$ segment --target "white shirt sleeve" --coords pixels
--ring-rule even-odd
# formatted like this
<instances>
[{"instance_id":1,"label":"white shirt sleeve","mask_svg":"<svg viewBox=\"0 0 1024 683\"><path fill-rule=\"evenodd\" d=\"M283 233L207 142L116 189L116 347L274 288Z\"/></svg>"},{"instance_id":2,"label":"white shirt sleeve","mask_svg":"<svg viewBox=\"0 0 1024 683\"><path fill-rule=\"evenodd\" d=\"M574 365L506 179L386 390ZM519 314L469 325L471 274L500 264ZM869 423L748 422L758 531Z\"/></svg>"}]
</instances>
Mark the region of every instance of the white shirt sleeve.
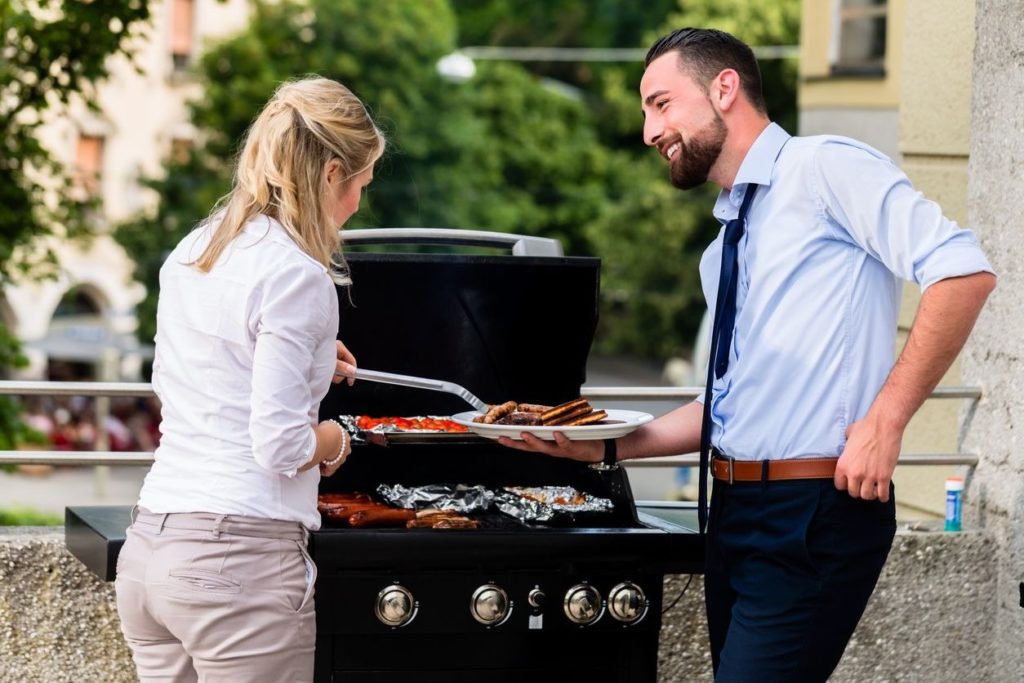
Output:
<instances>
[{"instance_id":1,"label":"white shirt sleeve","mask_svg":"<svg viewBox=\"0 0 1024 683\"><path fill-rule=\"evenodd\" d=\"M814 157L815 168L811 176L820 210L824 211L837 239L854 242L900 278L919 284L923 290L939 280L985 271L994 272L982 252L973 231L961 228L943 215L941 207L914 189L906 175L887 157L864 147L833 140L820 146Z\"/></svg>"},{"instance_id":2,"label":"white shirt sleeve","mask_svg":"<svg viewBox=\"0 0 1024 683\"><path fill-rule=\"evenodd\" d=\"M314 401L311 386L315 350L328 332L329 298L335 295L326 271L318 271L311 263L285 263L268 278L254 295L257 299L252 314L256 342L253 358L250 429L254 459L260 466L270 471L293 477L299 468L312 458L316 443L310 416Z\"/></svg>"}]
</instances>

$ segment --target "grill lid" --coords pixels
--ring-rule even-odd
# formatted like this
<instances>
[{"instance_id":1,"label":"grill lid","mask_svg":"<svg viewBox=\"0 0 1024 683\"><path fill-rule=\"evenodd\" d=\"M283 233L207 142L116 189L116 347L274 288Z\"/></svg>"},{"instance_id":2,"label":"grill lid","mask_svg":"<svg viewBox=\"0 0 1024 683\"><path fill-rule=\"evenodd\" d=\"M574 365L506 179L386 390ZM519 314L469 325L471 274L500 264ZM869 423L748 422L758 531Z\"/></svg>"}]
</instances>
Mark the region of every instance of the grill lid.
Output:
<instances>
[{"instance_id":1,"label":"grill lid","mask_svg":"<svg viewBox=\"0 0 1024 683\"><path fill-rule=\"evenodd\" d=\"M488 403L510 400L554 404L578 397L598 317L599 259L578 257L531 257L445 254L374 254L349 254L348 259L353 282L352 288L339 288L340 336L364 368L427 377L458 383ZM462 399L437 392L359 381L354 387L334 384L321 405L322 418L345 414L390 415L448 415L467 409Z\"/></svg>"}]
</instances>

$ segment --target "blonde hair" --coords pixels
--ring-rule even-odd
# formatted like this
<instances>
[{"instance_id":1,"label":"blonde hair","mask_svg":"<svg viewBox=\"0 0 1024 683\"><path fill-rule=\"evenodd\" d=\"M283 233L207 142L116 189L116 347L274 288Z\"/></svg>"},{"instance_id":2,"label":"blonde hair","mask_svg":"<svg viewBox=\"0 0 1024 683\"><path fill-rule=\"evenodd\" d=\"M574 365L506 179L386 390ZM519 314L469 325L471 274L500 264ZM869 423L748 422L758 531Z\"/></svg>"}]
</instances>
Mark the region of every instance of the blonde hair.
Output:
<instances>
[{"instance_id":1,"label":"blonde hair","mask_svg":"<svg viewBox=\"0 0 1024 683\"><path fill-rule=\"evenodd\" d=\"M347 283L346 265L340 251L339 227L332 223L325 166L334 159L340 162L343 183L372 167L384 152L386 140L362 103L348 88L333 80L317 77L308 77L282 84L247 131L230 192L220 199L205 222L215 230L204 252L191 264L208 273L227 247L251 219L263 213L277 220L300 248L327 268L336 282Z\"/></svg>"}]
</instances>

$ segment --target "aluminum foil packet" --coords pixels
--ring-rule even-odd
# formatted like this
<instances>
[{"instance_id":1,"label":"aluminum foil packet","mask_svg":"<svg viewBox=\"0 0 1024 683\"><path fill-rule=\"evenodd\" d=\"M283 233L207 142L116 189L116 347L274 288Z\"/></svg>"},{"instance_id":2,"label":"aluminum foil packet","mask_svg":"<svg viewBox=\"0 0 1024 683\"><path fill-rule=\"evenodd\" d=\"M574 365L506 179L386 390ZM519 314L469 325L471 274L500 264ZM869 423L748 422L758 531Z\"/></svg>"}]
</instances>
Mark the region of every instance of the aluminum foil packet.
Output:
<instances>
[{"instance_id":1,"label":"aluminum foil packet","mask_svg":"<svg viewBox=\"0 0 1024 683\"><path fill-rule=\"evenodd\" d=\"M408 509L437 508L464 513L481 512L491 507L495 498L494 492L482 486L454 485L430 485L415 487L408 487L398 484L391 485L381 484L377 489L377 493L383 500L392 505Z\"/></svg>"},{"instance_id":2,"label":"aluminum foil packet","mask_svg":"<svg viewBox=\"0 0 1024 683\"><path fill-rule=\"evenodd\" d=\"M581 492L571 487L553 487L505 487L495 496L495 504L502 512L524 522L549 522L561 516L582 513L592 513L611 512L614 508L613 502L609 499L597 497L585 492Z\"/></svg>"},{"instance_id":3,"label":"aluminum foil packet","mask_svg":"<svg viewBox=\"0 0 1024 683\"><path fill-rule=\"evenodd\" d=\"M357 422L358 416L350 415L339 415L336 419L338 423L342 425L345 430L349 433L352 443L367 443L367 439L363 435L363 431L358 427Z\"/></svg>"}]
</instances>

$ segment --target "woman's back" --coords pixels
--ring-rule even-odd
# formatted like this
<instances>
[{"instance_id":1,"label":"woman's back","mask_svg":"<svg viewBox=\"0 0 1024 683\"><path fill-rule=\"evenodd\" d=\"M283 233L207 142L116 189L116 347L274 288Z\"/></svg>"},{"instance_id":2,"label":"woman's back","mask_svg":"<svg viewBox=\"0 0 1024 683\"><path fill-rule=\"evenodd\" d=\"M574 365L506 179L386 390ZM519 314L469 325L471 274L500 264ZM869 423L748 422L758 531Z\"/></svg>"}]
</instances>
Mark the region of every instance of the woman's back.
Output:
<instances>
[{"instance_id":1,"label":"woman's back","mask_svg":"<svg viewBox=\"0 0 1024 683\"><path fill-rule=\"evenodd\" d=\"M299 248L276 221L261 215L250 222L207 274L191 265L208 243L210 229L196 229L178 244L161 269L153 384L162 404L162 437L156 460L140 494L140 505L154 512L211 512L298 521L310 529L320 525L314 504L319 477L316 467L296 474L297 467L310 459L313 446L311 426L316 423L316 406L326 393L334 367L338 314L336 291L326 269Z\"/></svg>"}]
</instances>

